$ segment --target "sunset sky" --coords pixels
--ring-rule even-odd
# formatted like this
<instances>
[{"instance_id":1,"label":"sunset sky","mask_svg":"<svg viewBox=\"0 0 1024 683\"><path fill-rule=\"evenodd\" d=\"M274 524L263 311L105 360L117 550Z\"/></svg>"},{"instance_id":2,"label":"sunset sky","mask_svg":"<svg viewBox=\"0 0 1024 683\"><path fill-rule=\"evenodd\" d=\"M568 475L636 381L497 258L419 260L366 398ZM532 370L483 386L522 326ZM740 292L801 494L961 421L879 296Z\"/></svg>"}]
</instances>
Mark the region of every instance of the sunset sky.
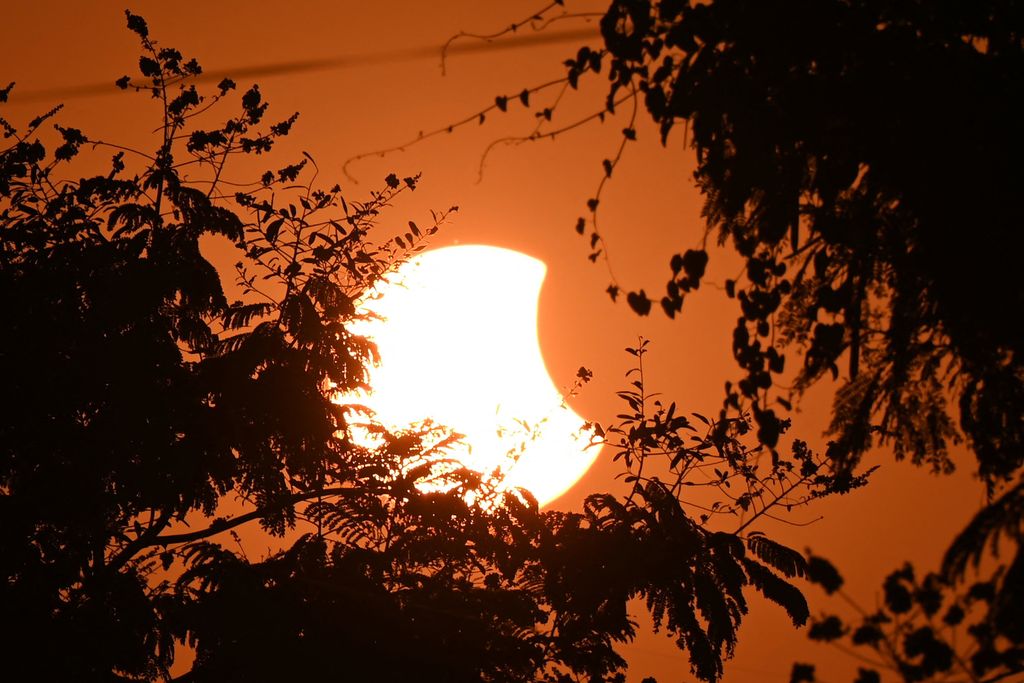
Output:
<instances>
[{"instance_id":1,"label":"sunset sky","mask_svg":"<svg viewBox=\"0 0 1024 683\"><path fill-rule=\"evenodd\" d=\"M622 351L642 337L652 340L647 362L648 386L685 412L718 413L724 381L738 376L729 350L737 308L716 285L735 275L739 262L727 253L713 253L707 283L672 322L659 313L641 319L605 294L611 276L603 261L588 262L588 244L572 230L602 176L601 160L614 155L630 113L568 131L552 141L489 145L503 138L528 136L558 90L533 95L530 110L510 101L508 113L491 112L483 125L472 124L381 158L372 156L348 165L354 180L344 177L341 166L354 156L395 146L485 109L499 95L515 96L524 89L562 76L562 64L586 39L534 43L512 48L460 38L442 75L439 46L461 31L489 35L543 7L544 2L459 0L371 2L298 0L282 4L230 2L139 2L129 8L147 19L153 38L198 60L207 71L235 73L240 89L258 81L274 121L300 111L296 127L268 163L258 159L253 175L296 161L304 150L315 158L324 184L340 183L351 200L379 187L388 172L402 177L422 173L419 187L383 216L382 227L402 228L409 219L427 224L431 209L461 208L430 245L483 244L514 249L545 262L548 272L540 295L539 334L547 369L557 386L570 386L580 365L591 369L596 377L571 405L584 419L610 423L621 407L615 397L633 360ZM58 122L80 128L90 138L145 145L158 110L144 95L118 91L112 83L123 74L137 75L138 41L125 27L124 2L37 0L4 7L4 40L0 42L0 84L18 83L2 114L18 125L64 100ZM793 548L809 548L834 561L847 578L847 592L873 610L883 577L909 558L922 570L934 568L948 540L982 503L982 489L970 476L970 460L953 476L937 478L877 451L867 461L882 466L867 489L793 512L788 525L769 521L762 529ZM615 277L623 287L661 295L671 254L702 244L701 198L691 182L692 152L684 149L680 127L664 149L641 113L637 138L602 196L600 219ZM742 628L735 658L726 666L726 683L787 680L793 660L817 662L823 681L851 680L857 662L811 643L791 626L783 611L756 599ZM653 674L660 682L692 681L686 659L667 638L644 632L628 649L631 682ZM825 384L803 399L791 432L822 451L831 387ZM605 93L604 80L591 78L561 101L550 126L564 125L600 109ZM589 492L617 487L615 466L605 458L553 506L575 510ZM593 30L589 45L599 47L595 16L556 21L547 32ZM812 613L844 607L807 587ZM566 1L569 12L601 13L604 3ZM107 82L108 93L78 96L79 87ZM318 68L278 68L301 63ZM516 36L536 35L525 27Z\"/></svg>"}]
</instances>

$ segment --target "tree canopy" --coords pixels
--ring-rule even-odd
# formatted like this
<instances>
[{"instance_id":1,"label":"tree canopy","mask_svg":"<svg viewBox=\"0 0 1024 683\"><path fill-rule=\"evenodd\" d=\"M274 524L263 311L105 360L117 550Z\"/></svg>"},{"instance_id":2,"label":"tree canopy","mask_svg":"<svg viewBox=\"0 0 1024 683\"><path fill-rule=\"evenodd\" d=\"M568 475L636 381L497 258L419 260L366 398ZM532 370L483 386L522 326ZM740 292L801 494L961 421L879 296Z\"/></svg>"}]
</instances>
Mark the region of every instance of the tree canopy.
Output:
<instances>
[{"instance_id":1,"label":"tree canopy","mask_svg":"<svg viewBox=\"0 0 1024 683\"><path fill-rule=\"evenodd\" d=\"M836 412L837 457L853 464L876 435L916 461L947 467L947 445L955 430L946 410L947 385L958 399L960 430L978 454L980 475L993 484L1013 477L1020 465L1020 330L1009 313L1024 303L1021 285L1011 276L1021 210L1013 200L1021 178L1015 160L1022 147L1019 117L1021 52L1020 11L1013 2L937 8L926 2L789 2L776 5L730 0L690 5L682 2L614 2L602 21L611 88L609 99L624 88L635 88L665 140L682 123L699 160L695 178L706 197L708 230L747 259L743 281L731 285L744 313L734 339L734 353L746 375L736 391L768 411L766 392L785 365L772 351L782 345L807 348L797 385L806 386L831 371L845 354L847 369ZM684 293L701 282L704 259L698 251L672 260L672 283L661 302L668 314L680 309ZM764 439L772 443L771 418L764 418ZM569 68L591 69L588 60Z\"/></svg>"},{"instance_id":2,"label":"tree canopy","mask_svg":"<svg viewBox=\"0 0 1024 683\"><path fill-rule=\"evenodd\" d=\"M6 329L0 344L0 366L11 400L0 430L0 604L19 621L0 643L5 675L14 680L273 680L329 677L461 681L622 681L625 664L616 648L637 632L626 604L644 600L656 626L673 635L700 680L720 679L752 589L781 606L796 625L808 620L808 606L792 580L808 573L806 558L757 531L755 523L776 506L791 506L863 483L796 441L790 456L765 459L745 415L690 419L653 399L641 373L645 343L631 350L639 373L620 396L626 407L619 423L600 429L631 485L627 496L593 493L579 512L541 511L527 491L503 489L494 477L453 466L449 454L453 434L426 423L389 433L343 397L366 384L366 365L376 360L372 343L347 331L360 297L392 266L418 250L449 214L389 238L379 224L401 194L414 190L417 179L391 176L364 201L347 200L338 186L320 188L312 155L246 182L230 174L238 155L264 160L296 121L296 115L268 124L268 105L256 85L237 95L235 82L225 78L210 94L196 90L199 63L155 42L144 19L128 12L128 27L141 41L139 76L118 79L118 87L154 98L162 113L153 150L129 149L54 122L57 108L36 118L23 130L0 118L6 136L0 155L0 285ZM698 469L714 470L719 501L696 520L686 511L682 494ZM229 300L225 277L203 252L210 239L233 246L238 300ZM279 541L279 548L252 558L236 530L256 523ZM113 155L104 172L75 179L76 165L89 151ZM231 102L240 110L210 129L199 125ZM356 422L376 435L368 441L355 438ZM181 665L184 644L195 652L191 666Z\"/></svg>"},{"instance_id":3,"label":"tree canopy","mask_svg":"<svg viewBox=\"0 0 1024 683\"><path fill-rule=\"evenodd\" d=\"M610 122L623 107L645 112L666 147L697 156L694 179L704 198L704 229L693 248L666 256L668 281L661 297L616 280L609 267L608 294L642 316L659 311L674 319L705 279L714 244L733 250L744 261L741 275L723 284L740 309L731 341L739 376L727 384L721 419L751 411L760 443L774 451L788 422L786 414L804 391L827 377L837 381L826 457L839 475L853 476L867 451L880 445L938 473L954 469L951 447L966 443L990 502L951 542L941 568L921 578L908 564L885 580L885 604L855 629L830 616L811 628L812 638L870 648L905 681L917 681L956 669L972 680L1000 680L1024 670L1021 586L1024 582L1024 371L1021 327L1015 317L1024 302L1024 287L1015 270L1021 249L1021 204L1024 101L1024 7L1015 0L938 4L919 0L708 0L613 0L600 18L601 45L582 46L565 64L565 79L495 97L494 104L434 135L519 105L536 108L540 127L516 141L552 139L588 122ZM601 163L601 181L574 229L587 240L591 262L611 258L597 220L603 191L637 134L636 113L623 130L618 152ZM547 87L577 88L588 77L608 83L598 111L573 121L556 120L563 92L547 108L530 98ZM555 0L504 33L590 16ZM972 653L960 659L951 645L967 614L981 617L967 628ZM793 681L813 681L813 666L798 665ZM838 572L825 571L830 592L838 590ZM863 670L858 682L878 680L877 670ZM985 575L970 583L970 567Z\"/></svg>"},{"instance_id":4,"label":"tree canopy","mask_svg":"<svg viewBox=\"0 0 1024 683\"><path fill-rule=\"evenodd\" d=\"M1015 316L1024 303L1024 289L1015 267L1022 246L1020 201L1024 80L1024 8L1014 1L946 4L873 0L747 1L614 0L601 20L603 50L582 49L567 65L570 82L605 68L610 85L606 108L611 113L623 92L641 100L666 145L681 143L697 153L696 181L705 198L706 239L729 245L746 261L742 277L725 285L741 308L733 336L733 355L744 376L727 388L726 411L749 405L758 424L758 439L773 447L793 395L775 388L792 380L797 394L826 376L841 378L833 409L828 459L841 471L852 471L871 446L889 444L897 455L942 472L952 469L949 446L965 440L993 501L951 544L941 571L913 590L928 619L939 609L938 586L946 590L1001 543L1011 551L984 588L964 590L968 603L985 597L988 617L972 632L978 643L968 675L1001 677L1021 670L1024 501L1024 338ZM894 649L894 668L909 682L955 666L928 625ZM673 317L704 277L709 251L700 247L672 257L662 310ZM898 586L914 584L913 571L899 571L885 584L888 607L895 615L909 612L912 601L888 600ZM653 305L643 290L629 292L627 303L643 316ZM857 631L853 644L880 642ZM947 618L946 626L959 624L963 613Z\"/></svg>"}]
</instances>

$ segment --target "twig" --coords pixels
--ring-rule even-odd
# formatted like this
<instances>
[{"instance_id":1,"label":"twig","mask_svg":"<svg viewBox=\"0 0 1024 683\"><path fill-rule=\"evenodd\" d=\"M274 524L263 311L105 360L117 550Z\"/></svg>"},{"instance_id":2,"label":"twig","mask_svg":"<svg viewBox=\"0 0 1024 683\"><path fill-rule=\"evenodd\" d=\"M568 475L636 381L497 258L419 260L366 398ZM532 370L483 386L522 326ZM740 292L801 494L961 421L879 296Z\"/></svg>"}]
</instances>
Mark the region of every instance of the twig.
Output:
<instances>
[{"instance_id":1,"label":"twig","mask_svg":"<svg viewBox=\"0 0 1024 683\"><path fill-rule=\"evenodd\" d=\"M563 2L554 0L541 9L495 33L487 34L479 34L462 31L454 35L446 41L441 50L441 60L440 64L442 75L446 75L447 58L453 44L459 39L470 38L490 43L494 40L515 32L524 26L529 25L537 32L542 31L555 22L568 19L599 17L603 16L603 12L589 12L573 13L565 12L558 16L545 19L543 15L559 6L563 6Z\"/></svg>"},{"instance_id":2,"label":"twig","mask_svg":"<svg viewBox=\"0 0 1024 683\"><path fill-rule=\"evenodd\" d=\"M262 518L272 513L288 507L296 503L328 495L349 495L365 493L363 490L349 487L331 487L323 489L292 494L264 507L227 520L216 521L207 527L193 532L154 537L150 539L140 547L161 546L191 542L224 532L248 522Z\"/></svg>"},{"instance_id":3,"label":"twig","mask_svg":"<svg viewBox=\"0 0 1024 683\"><path fill-rule=\"evenodd\" d=\"M525 89L520 93L496 98L495 103L472 114L460 120L424 133L420 132L416 137L397 145L369 152L362 153L348 158L342 166L342 171L346 178L358 185L358 180L348 171L350 165L363 159L371 157L383 157L391 153L404 151L408 148L423 141L442 134L451 133L455 130L473 122L483 122L486 115L496 109L500 109L498 102L500 100L508 101L520 97L522 93L532 94L563 83L567 82L568 78L564 77L530 88Z\"/></svg>"}]
</instances>

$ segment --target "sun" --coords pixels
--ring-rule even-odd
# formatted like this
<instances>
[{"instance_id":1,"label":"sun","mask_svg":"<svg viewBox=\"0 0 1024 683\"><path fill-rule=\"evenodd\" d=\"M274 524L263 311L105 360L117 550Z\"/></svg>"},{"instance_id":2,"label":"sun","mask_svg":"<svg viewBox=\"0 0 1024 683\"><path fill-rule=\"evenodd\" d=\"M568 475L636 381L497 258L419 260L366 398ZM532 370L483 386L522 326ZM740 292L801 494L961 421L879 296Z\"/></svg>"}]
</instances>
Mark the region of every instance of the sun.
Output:
<instances>
[{"instance_id":1,"label":"sun","mask_svg":"<svg viewBox=\"0 0 1024 683\"><path fill-rule=\"evenodd\" d=\"M485 473L501 467L506 485L527 488L543 506L565 492L585 473L599 453L584 428L585 421L564 403L564 391L555 386L546 368L538 338L537 309L546 267L542 261L510 249L479 245L461 245L424 252L400 267L378 290L379 296L360 304L381 318L359 323L352 330L376 341L382 363L371 370L370 383L374 391L362 401L376 412L377 420L393 430L427 418L465 435L465 445L453 454L467 467Z\"/></svg>"}]
</instances>

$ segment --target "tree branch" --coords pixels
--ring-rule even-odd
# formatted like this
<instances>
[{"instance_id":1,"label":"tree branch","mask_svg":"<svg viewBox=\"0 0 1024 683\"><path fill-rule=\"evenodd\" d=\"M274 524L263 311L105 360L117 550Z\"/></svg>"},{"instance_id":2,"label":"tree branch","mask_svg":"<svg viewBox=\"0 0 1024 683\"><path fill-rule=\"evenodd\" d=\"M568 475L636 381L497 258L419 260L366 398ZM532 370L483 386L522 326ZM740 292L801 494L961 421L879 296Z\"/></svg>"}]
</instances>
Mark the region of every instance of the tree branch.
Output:
<instances>
[{"instance_id":1,"label":"tree branch","mask_svg":"<svg viewBox=\"0 0 1024 683\"><path fill-rule=\"evenodd\" d=\"M349 487L333 487L323 489L294 493L259 509L225 520L216 520L208 527L192 532L159 536L151 539L140 547L165 546L173 544L186 543L206 538L234 528L251 521L260 519L302 501L329 495L363 494L367 489L357 489Z\"/></svg>"},{"instance_id":2,"label":"tree branch","mask_svg":"<svg viewBox=\"0 0 1024 683\"><path fill-rule=\"evenodd\" d=\"M499 105L498 101L508 102L520 97L523 93L532 94L568 81L567 77L553 80L531 88L527 88L518 93L497 98L495 103L456 122L437 128L426 133L421 132L414 138L403 143L379 150L358 154L346 160L342 166L342 171L345 176L354 183L358 182L354 176L348 170L350 165L363 159L375 156L382 157L394 152L404 151L409 147L428 139L446 133L450 133L457 129L475 121L483 122L486 114L496 109L501 109L506 105Z\"/></svg>"}]
</instances>

